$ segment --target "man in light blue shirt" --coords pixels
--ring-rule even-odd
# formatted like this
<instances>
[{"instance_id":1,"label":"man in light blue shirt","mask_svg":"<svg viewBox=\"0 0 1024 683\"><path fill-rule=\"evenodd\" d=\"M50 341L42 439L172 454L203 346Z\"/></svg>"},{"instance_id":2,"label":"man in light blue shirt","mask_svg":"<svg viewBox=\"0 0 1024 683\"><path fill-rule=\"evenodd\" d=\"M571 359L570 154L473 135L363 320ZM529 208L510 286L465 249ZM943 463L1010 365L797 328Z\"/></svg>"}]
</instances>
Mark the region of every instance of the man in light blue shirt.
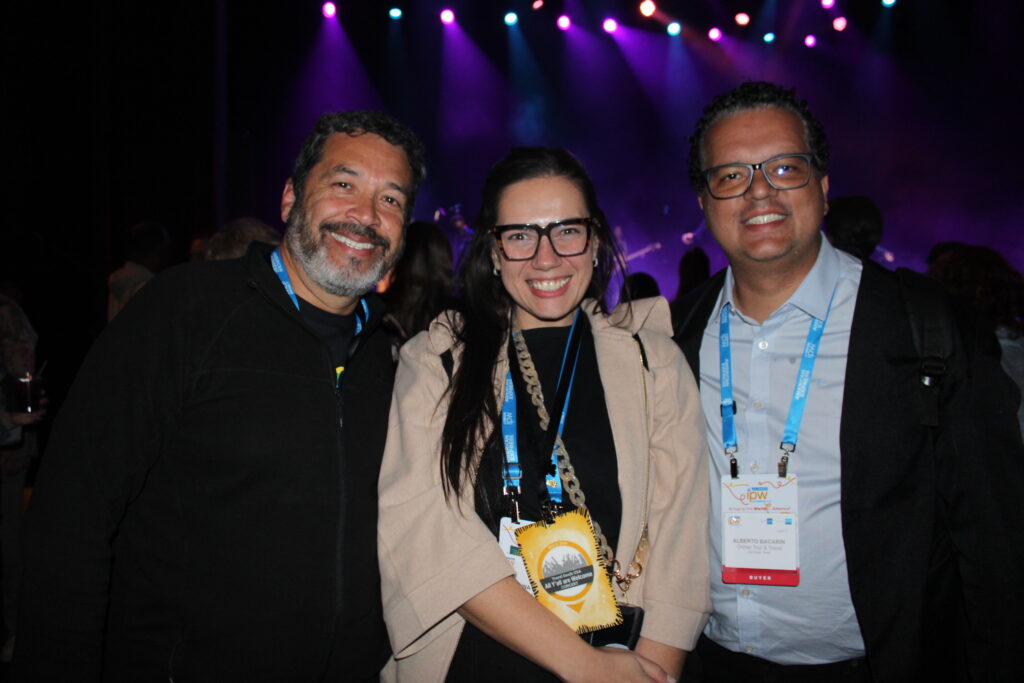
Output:
<instances>
[{"instance_id":1,"label":"man in light blue shirt","mask_svg":"<svg viewBox=\"0 0 1024 683\"><path fill-rule=\"evenodd\" d=\"M729 258L729 268L692 295L677 321L677 337L699 381L707 425L710 463L712 614L685 677L707 681L903 681L935 676L944 680L1013 680L1022 666L1012 660L1013 615L1024 603L1021 589L1010 579L1024 560L1004 530L1020 527L1022 514L1003 478L1024 477L1024 455L1014 417L1017 399L987 338L959 314L947 314L957 333L947 367L923 387L922 363L895 274L831 247L819 230L827 208L829 152L824 130L793 92L770 83L747 83L711 101L692 138L690 176L710 230ZM949 310L944 296L921 279L904 274L937 303L934 310ZM940 401L938 427L920 407L930 398Z\"/></svg>"}]
</instances>

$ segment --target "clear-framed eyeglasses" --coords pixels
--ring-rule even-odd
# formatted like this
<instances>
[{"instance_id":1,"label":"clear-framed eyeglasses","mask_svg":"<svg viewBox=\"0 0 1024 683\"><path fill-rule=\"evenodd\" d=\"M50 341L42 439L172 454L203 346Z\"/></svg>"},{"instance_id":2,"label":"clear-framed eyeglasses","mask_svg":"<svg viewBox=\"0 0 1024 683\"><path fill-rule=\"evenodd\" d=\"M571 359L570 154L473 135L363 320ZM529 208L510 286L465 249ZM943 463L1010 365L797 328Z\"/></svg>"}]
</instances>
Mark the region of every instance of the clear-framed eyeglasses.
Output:
<instances>
[{"instance_id":1,"label":"clear-framed eyeglasses","mask_svg":"<svg viewBox=\"0 0 1024 683\"><path fill-rule=\"evenodd\" d=\"M796 153L777 156L756 164L733 163L716 166L702 171L706 186L711 196L717 199L727 199L739 197L745 194L751 186L755 172L760 170L769 185L778 190L790 190L802 188L808 184L812 174L812 155L807 153Z\"/></svg>"},{"instance_id":2,"label":"clear-framed eyeglasses","mask_svg":"<svg viewBox=\"0 0 1024 683\"><path fill-rule=\"evenodd\" d=\"M552 222L544 226L533 224L512 224L495 226L491 230L505 259L509 261L520 261L531 260L536 256L542 238L546 235L549 239L555 253L563 258L579 255L587 251L594 222L592 218L580 218L570 218Z\"/></svg>"}]
</instances>

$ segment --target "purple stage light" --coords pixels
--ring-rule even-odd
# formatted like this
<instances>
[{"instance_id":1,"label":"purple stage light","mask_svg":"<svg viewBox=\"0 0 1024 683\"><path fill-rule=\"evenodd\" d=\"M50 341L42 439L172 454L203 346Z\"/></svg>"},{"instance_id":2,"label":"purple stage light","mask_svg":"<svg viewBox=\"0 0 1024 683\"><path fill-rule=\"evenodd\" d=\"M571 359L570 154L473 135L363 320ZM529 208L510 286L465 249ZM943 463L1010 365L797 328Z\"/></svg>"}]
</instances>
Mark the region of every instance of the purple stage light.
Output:
<instances>
[{"instance_id":1,"label":"purple stage light","mask_svg":"<svg viewBox=\"0 0 1024 683\"><path fill-rule=\"evenodd\" d=\"M441 21L446 24L452 24L455 20L455 16L454 12L450 9L445 9L441 11L440 16Z\"/></svg>"},{"instance_id":2,"label":"purple stage light","mask_svg":"<svg viewBox=\"0 0 1024 683\"><path fill-rule=\"evenodd\" d=\"M845 17L840 16L835 18L832 23L834 29L841 32L847 28L848 22Z\"/></svg>"},{"instance_id":3,"label":"purple stage light","mask_svg":"<svg viewBox=\"0 0 1024 683\"><path fill-rule=\"evenodd\" d=\"M604 21L602 25L604 30L609 33L613 33L618 30L618 25L615 19L609 18Z\"/></svg>"},{"instance_id":4,"label":"purple stage light","mask_svg":"<svg viewBox=\"0 0 1024 683\"><path fill-rule=\"evenodd\" d=\"M741 12L735 15L735 21L738 25L745 26L750 23L750 16L746 13Z\"/></svg>"},{"instance_id":5,"label":"purple stage light","mask_svg":"<svg viewBox=\"0 0 1024 683\"><path fill-rule=\"evenodd\" d=\"M835 5L835 0L821 0L821 6L826 9L830 9L834 7Z\"/></svg>"},{"instance_id":6,"label":"purple stage light","mask_svg":"<svg viewBox=\"0 0 1024 683\"><path fill-rule=\"evenodd\" d=\"M332 18L336 16L337 9L334 2L325 2L322 6L322 15L326 18Z\"/></svg>"},{"instance_id":7,"label":"purple stage light","mask_svg":"<svg viewBox=\"0 0 1024 683\"><path fill-rule=\"evenodd\" d=\"M564 31L569 29L571 25L571 19L566 15L561 15L557 20L557 24L558 28Z\"/></svg>"},{"instance_id":8,"label":"purple stage light","mask_svg":"<svg viewBox=\"0 0 1024 683\"><path fill-rule=\"evenodd\" d=\"M715 42L720 41L723 36L721 29L714 27L708 31L708 35L709 39Z\"/></svg>"},{"instance_id":9,"label":"purple stage light","mask_svg":"<svg viewBox=\"0 0 1024 683\"><path fill-rule=\"evenodd\" d=\"M815 47L817 40L813 34L809 34L805 37L804 42L805 46L809 47Z\"/></svg>"}]
</instances>

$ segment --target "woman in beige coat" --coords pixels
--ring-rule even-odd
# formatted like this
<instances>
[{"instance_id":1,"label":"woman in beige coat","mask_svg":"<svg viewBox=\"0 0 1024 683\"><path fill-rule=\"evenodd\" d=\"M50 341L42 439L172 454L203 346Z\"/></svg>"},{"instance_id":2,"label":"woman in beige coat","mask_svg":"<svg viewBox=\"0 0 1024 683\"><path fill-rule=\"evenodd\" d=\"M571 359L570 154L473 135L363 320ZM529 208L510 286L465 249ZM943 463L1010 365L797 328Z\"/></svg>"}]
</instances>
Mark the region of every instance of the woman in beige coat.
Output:
<instances>
[{"instance_id":1,"label":"woman in beige coat","mask_svg":"<svg viewBox=\"0 0 1024 683\"><path fill-rule=\"evenodd\" d=\"M466 303L461 314L445 314L402 349L380 484L379 547L385 615L396 656L383 675L405 681L477 680L668 681L678 677L687 650L694 646L708 611L706 535L707 494L702 425L695 381L671 338L668 307L663 298L638 301L609 313L604 302L608 282L622 262L586 171L564 150L517 149L493 168L485 184L477 233L464 258L460 280ZM590 645L627 638L618 631L599 631L584 639L524 588L540 591L536 573L516 577L513 564L520 552L504 533L512 523L554 519L560 510L584 509L593 522L597 547L593 587L608 573L616 601L641 625L633 650Z\"/></svg>"}]
</instances>

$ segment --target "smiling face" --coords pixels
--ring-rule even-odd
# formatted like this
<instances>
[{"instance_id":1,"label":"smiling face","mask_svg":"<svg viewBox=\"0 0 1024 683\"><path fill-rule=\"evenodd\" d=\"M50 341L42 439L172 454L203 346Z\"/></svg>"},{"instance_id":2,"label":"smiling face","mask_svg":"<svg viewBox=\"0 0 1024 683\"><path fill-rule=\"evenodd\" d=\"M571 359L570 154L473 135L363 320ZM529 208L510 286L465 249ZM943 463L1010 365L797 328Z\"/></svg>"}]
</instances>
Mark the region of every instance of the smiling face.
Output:
<instances>
[{"instance_id":1,"label":"smiling face","mask_svg":"<svg viewBox=\"0 0 1024 683\"><path fill-rule=\"evenodd\" d=\"M299 265L302 272L292 275L298 295L321 307L345 311L360 296L371 289L394 264L401 253L407 205L411 191L412 176L404 151L375 134L351 135L335 132L324 143L321 159L309 172L301 205L297 203L290 180L282 196L282 218L288 222L285 241L290 263Z\"/></svg>"},{"instance_id":2,"label":"smiling face","mask_svg":"<svg viewBox=\"0 0 1024 683\"><path fill-rule=\"evenodd\" d=\"M541 238L535 258L524 261L507 261L496 246L492 252L492 259L500 274L505 289L514 301L516 320L521 329L569 325L590 284L594 269L593 262L598 240L592 236L587 251L576 256L563 257L556 254L548 238ZM498 206L497 225L522 224L546 225L559 220L589 216L583 195L572 181L560 176L548 176L523 180L510 185L503 191Z\"/></svg>"},{"instance_id":3,"label":"smiling face","mask_svg":"<svg viewBox=\"0 0 1024 683\"><path fill-rule=\"evenodd\" d=\"M820 243L820 226L827 208L828 177L813 171L810 182L802 188L790 190L772 189L759 169L754 174L751 186L743 196L722 200L713 198L705 189L698 198L709 228L726 253L734 268L782 268L809 271L816 259ZM704 169L735 162L756 164L779 155L809 152L801 120L792 113L776 108L742 111L718 122L709 129L704 142Z\"/></svg>"}]
</instances>

